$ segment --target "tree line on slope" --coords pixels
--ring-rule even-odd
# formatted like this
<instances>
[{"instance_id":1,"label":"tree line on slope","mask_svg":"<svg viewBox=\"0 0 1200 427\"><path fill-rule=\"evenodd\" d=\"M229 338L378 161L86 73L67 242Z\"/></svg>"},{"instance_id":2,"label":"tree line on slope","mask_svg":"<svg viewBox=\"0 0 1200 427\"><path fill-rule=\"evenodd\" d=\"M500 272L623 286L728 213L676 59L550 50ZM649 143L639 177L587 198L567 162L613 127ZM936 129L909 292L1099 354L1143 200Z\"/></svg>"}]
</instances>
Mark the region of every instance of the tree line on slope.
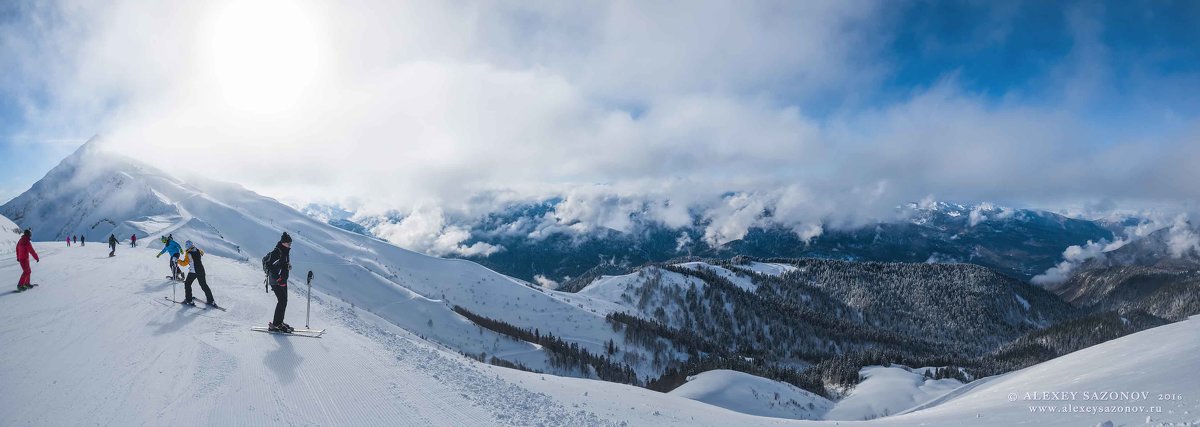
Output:
<instances>
[{"instance_id":1,"label":"tree line on slope","mask_svg":"<svg viewBox=\"0 0 1200 427\"><path fill-rule=\"evenodd\" d=\"M1145 313L1091 314L1071 308L1050 294L974 265L916 265L800 259L773 259L765 261L789 264L796 269L779 276L760 275L746 268L751 259L743 257L730 260L705 260L752 281L754 289L743 289L713 269L684 267L672 263L647 266L639 270L640 283L626 290L627 302L638 308L633 312L614 312L606 317L616 331L623 331L623 345L649 350L653 356L646 362L621 352L614 342L606 343L606 355L595 355L556 338L471 313L457 306L455 310L486 328L547 347L556 366L571 367L602 379L667 391L685 382L687 377L712 369L730 369L789 383L827 397L860 382L859 372L864 366L898 364L913 367L941 367L931 375L965 380L1012 371L1165 322ZM662 375L639 379L630 364L645 362ZM684 283L663 279L669 273L689 279Z\"/></svg>"}]
</instances>

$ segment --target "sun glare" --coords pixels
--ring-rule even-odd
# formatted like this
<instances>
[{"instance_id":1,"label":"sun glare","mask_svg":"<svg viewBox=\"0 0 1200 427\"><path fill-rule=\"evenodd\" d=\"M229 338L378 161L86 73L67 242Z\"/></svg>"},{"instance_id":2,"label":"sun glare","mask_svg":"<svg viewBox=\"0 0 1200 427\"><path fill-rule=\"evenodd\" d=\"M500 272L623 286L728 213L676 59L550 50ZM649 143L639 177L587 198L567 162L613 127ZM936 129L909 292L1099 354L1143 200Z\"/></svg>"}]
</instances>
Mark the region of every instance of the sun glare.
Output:
<instances>
[{"instance_id":1,"label":"sun glare","mask_svg":"<svg viewBox=\"0 0 1200 427\"><path fill-rule=\"evenodd\" d=\"M215 73L221 95L230 107L247 112L268 113L286 111L297 104L315 80L319 63L318 39L313 19L298 1L282 0L231 1L219 11L214 22L212 44Z\"/></svg>"}]
</instances>

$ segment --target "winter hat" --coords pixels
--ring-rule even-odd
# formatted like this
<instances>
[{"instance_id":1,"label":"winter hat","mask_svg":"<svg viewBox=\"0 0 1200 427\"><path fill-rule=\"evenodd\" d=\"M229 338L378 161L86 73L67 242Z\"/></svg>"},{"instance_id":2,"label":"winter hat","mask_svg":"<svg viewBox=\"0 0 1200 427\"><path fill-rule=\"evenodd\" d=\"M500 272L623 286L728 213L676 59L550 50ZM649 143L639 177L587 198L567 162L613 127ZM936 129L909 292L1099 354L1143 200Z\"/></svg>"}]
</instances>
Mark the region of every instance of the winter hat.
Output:
<instances>
[{"instance_id":1,"label":"winter hat","mask_svg":"<svg viewBox=\"0 0 1200 427\"><path fill-rule=\"evenodd\" d=\"M281 237L280 242L283 243L291 243L292 239L290 235L286 232L284 232Z\"/></svg>"},{"instance_id":2,"label":"winter hat","mask_svg":"<svg viewBox=\"0 0 1200 427\"><path fill-rule=\"evenodd\" d=\"M161 236L160 239L161 242L165 244L168 240L166 236Z\"/></svg>"},{"instance_id":3,"label":"winter hat","mask_svg":"<svg viewBox=\"0 0 1200 427\"><path fill-rule=\"evenodd\" d=\"M25 229L23 233L24 236L29 237L32 235L31 229Z\"/></svg>"},{"instance_id":4,"label":"winter hat","mask_svg":"<svg viewBox=\"0 0 1200 427\"><path fill-rule=\"evenodd\" d=\"M192 241L188 240L185 243L185 248L192 248L193 246L193 245Z\"/></svg>"}]
</instances>

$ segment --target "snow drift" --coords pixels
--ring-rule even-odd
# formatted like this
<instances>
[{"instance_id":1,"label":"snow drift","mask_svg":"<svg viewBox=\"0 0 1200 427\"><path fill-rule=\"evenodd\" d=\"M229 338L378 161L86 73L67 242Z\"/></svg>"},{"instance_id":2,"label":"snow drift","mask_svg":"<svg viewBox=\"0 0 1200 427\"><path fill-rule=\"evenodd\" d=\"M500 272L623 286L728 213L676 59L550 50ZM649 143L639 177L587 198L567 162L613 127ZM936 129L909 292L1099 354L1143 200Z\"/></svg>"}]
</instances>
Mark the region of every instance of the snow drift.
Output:
<instances>
[{"instance_id":1,"label":"snow drift","mask_svg":"<svg viewBox=\"0 0 1200 427\"><path fill-rule=\"evenodd\" d=\"M832 401L789 384L728 370L714 370L690 377L687 382L669 393L671 395L684 397L746 414L783 418L811 420L820 419L833 405Z\"/></svg>"}]
</instances>

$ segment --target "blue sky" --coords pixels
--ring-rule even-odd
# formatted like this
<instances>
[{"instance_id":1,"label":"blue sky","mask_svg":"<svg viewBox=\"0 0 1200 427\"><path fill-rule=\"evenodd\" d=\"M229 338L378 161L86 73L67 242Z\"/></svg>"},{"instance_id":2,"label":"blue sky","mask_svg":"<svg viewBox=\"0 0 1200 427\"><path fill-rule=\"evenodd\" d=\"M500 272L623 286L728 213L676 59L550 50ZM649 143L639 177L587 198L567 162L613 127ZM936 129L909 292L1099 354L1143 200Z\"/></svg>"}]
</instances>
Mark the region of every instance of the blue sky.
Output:
<instances>
[{"instance_id":1,"label":"blue sky","mask_svg":"<svg viewBox=\"0 0 1200 427\"><path fill-rule=\"evenodd\" d=\"M793 206L797 224L851 212L877 212L900 201L921 199L990 200L1023 205L1085 204L1103 200L1188 203L1200 195L1189 160L1200 153L1200 3L1191 1L1110 2L868 1L835 2L689 2L686 8L657 2L468 2L407 4L391 2L175 2L157 5L117 0L105 2L10 3L0 7L0 67L13 71L0 85L0 200L22 192L83 140L100 133L119 151L154 164L217 176L287 199L355 204L367 199L387 207L462 206L482 194L510 194L513 198L605 193L702 203L733 190L761 195L774 204L797 198L822 202ZM284 180L263 170L289 170Z\"/></svg>"},{"instance_id":2,"label":"blue sky","mask_svg":"<svg viewBox=\"0 0 1200 427\"><path fill-rule=\"evenodd\" d=\"M895 69L886 78L888 88L901 96L916 87L926 87L952 76L963 89L997 101L1010 97L1021 103L1054 103L1062 97L1059 73L1069 73L1072 67L1103 74L1107 80L1089 94L1104 102L1081 107L1099 115L1129 111L1130 107L1170 109L1195 113L1200 104L1186 89L1196 89L1195 81L1200 65L1200 49L1194 41L1199 35L1196 24L1200 21L1200 5L1195 2L1026 2L901 2L891 19L895 33L885 52ZM1096 52L1084 52L1087 44L1095 44ZM1173 78L1186 80L1174 86Z\"/></svg>"}]
</instances>

